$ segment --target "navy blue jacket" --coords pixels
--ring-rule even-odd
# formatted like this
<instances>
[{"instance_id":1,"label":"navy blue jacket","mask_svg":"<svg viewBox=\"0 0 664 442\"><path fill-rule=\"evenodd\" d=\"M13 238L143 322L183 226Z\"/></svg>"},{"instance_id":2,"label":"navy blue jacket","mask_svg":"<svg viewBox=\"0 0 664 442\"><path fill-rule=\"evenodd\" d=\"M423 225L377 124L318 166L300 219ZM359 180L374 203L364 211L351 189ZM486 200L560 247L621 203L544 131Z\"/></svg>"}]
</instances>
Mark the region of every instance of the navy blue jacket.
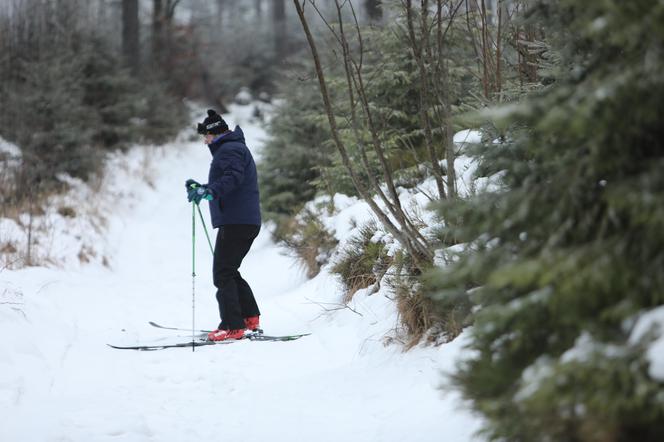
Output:
<instances>
[{"instance_id":1,"label":"navy blue jacket","mask_svg":"<svg viewBox=\"0 0 664 442\"><path fill-rule=\"evenodd\" d=\"M256 166L253 158L245 143L244 135L240 127L236 126L235 130L225 134L220 138L208 145L213 157L209 171L208 186L213 191L214 199L209 202L212 222L214 228L230 224L239 224L260 225L261 221Z\"/></svg>"}]
</instances>

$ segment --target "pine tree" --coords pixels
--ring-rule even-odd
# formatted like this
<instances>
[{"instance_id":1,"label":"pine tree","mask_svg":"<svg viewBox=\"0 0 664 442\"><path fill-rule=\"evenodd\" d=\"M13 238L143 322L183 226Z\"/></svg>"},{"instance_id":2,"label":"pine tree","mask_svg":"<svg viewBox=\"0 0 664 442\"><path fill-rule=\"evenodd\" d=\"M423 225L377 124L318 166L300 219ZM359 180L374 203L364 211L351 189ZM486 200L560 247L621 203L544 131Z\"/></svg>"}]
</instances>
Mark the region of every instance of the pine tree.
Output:
<instances>
[{"instance_id":1,"label":"pine tree","mask_svg":"<svg viewBox=\"0 0 664 442\"><path fill-rule=\"evenodd\" d=\"M561 64L555 82L530 100L491 113L495 125L507 129L503 144L489 144L480 154L483 173L500 183L500 190L442 208L448 216L453 212L462 223L448 232L467 245L458 262L437 274L439 303L469 296L478 304L472 333L471 354L455 376L462 393L487 419L487 436L498 440L664 441L664 379L656 377L646 350L655 334L635 335L632 328L642 314L664 304L664 74L664 3L648 0L587 2L540 0L532 7L528 19L546 24L550 36L559 37Z\"/></svg>"},{"instance_id":2,"label":"pine tree","mask_svg":"<svg viewBox=\"0 0 664 442\"><path fill-rule=\"evenodd\" d=\"M320 168L329 165L330 147L325 144L329 138L329 131L323 120L319 95L313 83L303 82L289 95L288 99L276 107L275 116L269 124L270 138L263 148L259 174L261 181L261 204L263 212L269 218L277 220L281 217L290 216L300 209L305 202L313 198L316 193L316 181L320 176Z\"/></svg>"}]
</instances>

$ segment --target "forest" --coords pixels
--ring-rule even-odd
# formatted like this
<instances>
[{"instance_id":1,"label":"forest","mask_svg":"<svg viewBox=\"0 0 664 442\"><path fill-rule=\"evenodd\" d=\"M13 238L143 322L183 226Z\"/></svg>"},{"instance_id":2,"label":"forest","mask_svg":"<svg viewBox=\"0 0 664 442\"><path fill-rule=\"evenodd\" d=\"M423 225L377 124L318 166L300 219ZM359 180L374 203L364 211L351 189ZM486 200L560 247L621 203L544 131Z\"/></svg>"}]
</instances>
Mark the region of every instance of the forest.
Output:
<instances>
[{"instance_id":1,"label":"forest","mask_svg":"<svg viewBox=\"0 0 664 442\"><path fill-rule=\"evenodd\" d=\"M20 219L28 230L51 196L69 190L67 176L92 184L99 181L106 156L138 143L162 145L191 125L191 110L197 106L225 112L234 103L254 106L254 117L265 124L267 136L258 164L262 215L272 228L272 237L296 258L310 279L327 267L345 287L340 304L348 305L357 293L375 293L387 285L398 314L398 344L406 351L423 346L443 347L463 333L470 335L466 357L446 380L483 420L482 441L664 441L664 361L661 356L664 315L664 2L649 0L215 0L5 0L0 6L0 137L20 150L0 149L0 218ZM335 212L335 194L365 202L373 217L342 245L322 219ZM0 254L14 257L8 269L44 265L30 255L34 234L23 244L5 242L0 231ZM461 164L473 163L472 180L462 186ZM461 143L454 135L469 128L479 139Z\"/></svg>"}]
</instances>

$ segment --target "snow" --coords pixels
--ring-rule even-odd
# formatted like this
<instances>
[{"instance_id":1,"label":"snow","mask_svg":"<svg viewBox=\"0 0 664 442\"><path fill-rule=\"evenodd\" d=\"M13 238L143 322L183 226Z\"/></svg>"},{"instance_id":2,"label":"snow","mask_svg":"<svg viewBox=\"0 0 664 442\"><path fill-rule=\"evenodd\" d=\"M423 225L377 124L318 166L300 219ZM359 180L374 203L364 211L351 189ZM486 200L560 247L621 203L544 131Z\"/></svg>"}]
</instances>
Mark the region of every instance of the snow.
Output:
<instances>
[{"instance_id":1,"label":"snow","mask_svg":"<svg viewBox=\"0 0 664 442\"><path fill-rule=\"evenodd\" d=\"M244 87L240 89L240 90L236 95L234 99L234 102L240 105L247 105L251 103L253 99L252 95L249 89L249 88Z\"/></svg>"},{"instance_id":2,"label":"snow","mask_svg":"<svg viewBox=\"0 0 664 442\"><path fill-rule=\"evenodd\" d=\"M0 168L6 168L8 169L17 167L20 165L22 157L22 153L19 147L12 143L6 140L0 136Z\"/></svg>"},{"instance_id":3,"label":"snow","mask_svg":"<svg viewBox=\"0 0 664 442\"><path fill-rule=\"evenodd\" d=\"M460 196L465 198L482 193L489 192L495 192L501 189L502 176L502 172L488 177L477 177L476 174L479 162L476 157L464 154L464 146L468 144L477 144L482 142L482 132L472 129L467 129L458 132L454 135L453 139L459 149L459 154L455 159L455 168L457 175L457 191ZM497 147L502 143L501 140L495 140L491 143Z\"/></svg>"},{"instance_id":4,"label":"snow","mask_svg":"<svg viewBox=\"0 0 664 442\"><path fill-rule=\"evenodd\" d=\"M210 159L208 149L185 134L164 147L136 146L125 155L112 158L105 178L96 191L75 180L61 202L77 209L76 217L59 219L49 211L44 217L55 221L51 237L55 266L0 270L0 414L4 418L0 430L1 441L179 441L236 440L397 441L472 440L482 421L468 411L453 388L439 388L464 352L468 333L441 347L417 347L407 352L386 338L397 325L395 306L383 290L369 296L367 289L357 293L347 308L340 304L342 293L339 281L326 269L309 281L293 260L272 241L266 225L240 270L253 287L262 311L262 326L271 334L312 332L311 336L293 342L271 343L241 341L231 345L146 352L122 351L109 348L105 343L132 343L173 338L184 333L161 330L148 326L148 321L189 328L192 319L191 208L184 197L184 181L189 177L205 179ZM211 274L212 258L199 225L197 229L195 295L197 328L212 328L219 322ZM354 221L366 219L366 207L350 197L335 196L336 214L325 218L340 239L348 238ZM259 122L252 120L253 106L232 106L224 117L231 127L240 123L257 158L265 133ZM85 241L98 257L83 264L74 258ZM9 229L22 230L14 221L1 219L1 236ZM106 218L106 225L93 227L90 223Z\"/></svg>"},{"instance_id":5,"label":"snow","mask_svg":"<svg viewBox=\"0 0 664 442\"><path fill-rule=\"evenodd\" d=\"M69 268L75 268L90 262L107 264L113 251L113 244L105 233L107 218L127 215L145 196L144 192L149 190L154 170L153 164L164 154L164 148L153 146L137 146L125 154L118 152L108 154L105 175L93 181L91 185L85 184L81 180L62 174L57 177L62 182L67 184L69 189L65 194L51 196L47 203L40 207L45 213L33 216L32 225L35 233L31 247L31 254L34 262ZM0 267L22 262L27 253L27 231L24 227L30 225L30 216L24 212L15 220L0 217L0 249L9 244L17 252L0 255Z\"/></svg>"},{"instance_id":6,"label":"snow","mask_svg":"<svg viewBox=\"0 0 664 442\"><path fill-rule=\"evenodd\" d=\"M588 331L583 331L577 338L574 345L562 354L559 360L563 363L568 363L577 361L582 362L586 362L592 359L595 354L600 354L607 359L623 357L626 353L626 347L597 341Z\"/></svg>"},{"instance_id":7,"label":"snow","mask_svg":"<svg viewBox=\"0 0 664 442\"><path fill-rule=\"evenodd\" d=\"M664 306L660 306L646 312L639 316L635 324L629 339L632 344L636 343L645 337L650 333L654 333L654 339L649 344L646 356L650 363L649 370L649 375L654 379L664 382Z\"/></svg>"},{"instance_id":8,"label":"snow","mask_svg":"<svg viewBox=\"0 0 664 442\"><path fill-rule=\"evenodd\" d=\"M636 316L625 321L625 326L632 329L627 343L632 346L639 345L643 339L647 345L645 356L649 363L649 377L659 381L664 381L664 306L660 306L641 313ZM561 357L562 363L573 361L587 361L594 352L600 352L607 358L621 357L628 351L628 347L596 342L588 332L584 332L577 339L574 346L565 352Z\"/></svg>"},{"instance_id":9,"label":"snow","mask_svg":"<svg viewBox=\"0 0 664 442\"><path fill-rule=\"evenodd\" d=\"M5 140L4 138L0 137L0 154L5 154L11 156L17 157L21 158L22 154L21 150L16 145Z\"/></svg>"},{"instance_id":10,"label":"snow","mask_svg":"<svg viewBox=\"0 0 664 442\"><path fill-rule=\"evenodd\" d=\"M542 355L533 364L525 369L522 375L521 387L520 388L515 395L515 400L520 402L530 399L539 389L543 381L548 378L555 375L552 358L547 355Z\"/></svg>"},{"instance_id":11,"label":"snow","mask_svg":"<svg viewBox=\"0 0 664 442\"><path fill-rule=\"evenodd\" d=\"M461 144L474 144L481 143L482 139L482 134L480 131L471 129L466 129L456 133L453 138L454 143Z\"/></svg>"}]
</instances>

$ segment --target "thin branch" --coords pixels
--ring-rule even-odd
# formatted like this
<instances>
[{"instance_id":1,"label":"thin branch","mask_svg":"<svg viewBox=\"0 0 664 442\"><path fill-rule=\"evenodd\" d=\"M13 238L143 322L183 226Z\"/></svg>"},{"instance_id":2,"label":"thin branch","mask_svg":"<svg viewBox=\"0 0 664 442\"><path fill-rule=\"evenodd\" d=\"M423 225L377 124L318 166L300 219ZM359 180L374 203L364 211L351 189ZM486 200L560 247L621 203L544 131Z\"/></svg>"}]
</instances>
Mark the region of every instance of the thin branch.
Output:
<instances>
[{"instance_id":1,"label":"thin branch","mask_svg":"<svg viewBox=\"0 0 664 442\"><path fill-rule=\"evenodd\" d=\"M347 309L356 314L362 317L364 316L361 313L346 304L340 303L331 303L311 300L310 298L304 298L311 303L320 307L326 312L331 312L345 310ZM334 308L330 308L325 306L334 306Z\"/></svg>"},{"instance_id":2,"label":"thin branch","mask_svg":"<svg viewBox=\"0 0 664 442\"><path fill-rule=\"evenodd\" d=\"M335 0L340 24L340 30L339 35L341 39L344 56L344 64L349 90L357 90L372 139L374 150L381 164L385 181L393 201L388 200L376 178L371 172L370 167L361 138L357 132L357 121L354 113L353 116L352 126L354 130L360 150L362 160L374 190L383 201L390 212L405 231L406 235L412 239L414 245L423 255L427 256L427 241L414 226L403 210L394 184L392 173L385 156L375 123L373 121L362 73L361 65L352 58L344 30L339 1ZM359 38L361 42L361 34L357 17L353 14ZM350 71L349 64L353 64L354 72ZM363 53L363 47L361 43L359 52Z\"/></svg>"}]
</instances>

